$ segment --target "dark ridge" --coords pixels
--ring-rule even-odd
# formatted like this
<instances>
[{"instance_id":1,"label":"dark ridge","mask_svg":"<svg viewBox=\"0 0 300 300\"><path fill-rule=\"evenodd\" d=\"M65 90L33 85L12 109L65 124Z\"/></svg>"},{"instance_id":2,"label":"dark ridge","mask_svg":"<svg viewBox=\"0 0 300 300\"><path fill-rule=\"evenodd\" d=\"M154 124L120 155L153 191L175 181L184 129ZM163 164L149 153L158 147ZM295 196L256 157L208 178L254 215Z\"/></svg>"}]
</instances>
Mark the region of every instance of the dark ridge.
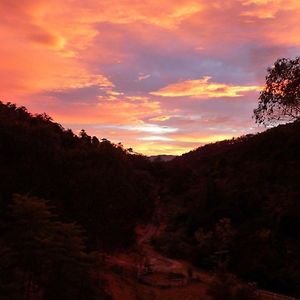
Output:
<instances>
[{"instance_id":1,"label":"dark ridge","mask_svg":"<svg viewBox=\"0 0 300 300\"><path fill-rule=\"evenodd\" d=\"M276 127L259 134L243 136L239 138L207 145L178 157L165 165L164 188L161 201L166 206L167 232L155 241L158 248L168 255L178 258L190 260L194 264L204 268L212 269L216 267L217 254L225 250L228 270L247 280L258 282L264 288L292 295L300 296L300 190L300 121ZM229 237L234 232L233 236L225 243L222 238L226 240L226 233ZM217 230L225 232L217 234Z\"/></svg>"}]
</instances>

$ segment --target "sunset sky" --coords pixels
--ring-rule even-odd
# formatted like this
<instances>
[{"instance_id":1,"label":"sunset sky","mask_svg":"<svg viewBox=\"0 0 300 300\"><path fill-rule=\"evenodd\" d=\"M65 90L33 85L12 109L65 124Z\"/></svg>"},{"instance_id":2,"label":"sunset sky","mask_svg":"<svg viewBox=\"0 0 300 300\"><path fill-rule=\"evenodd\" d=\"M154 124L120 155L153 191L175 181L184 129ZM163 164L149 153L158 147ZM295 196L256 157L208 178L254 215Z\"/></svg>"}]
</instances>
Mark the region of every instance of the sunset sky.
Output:
<instances>
[{"instance_id":1,"label":"sunset sky","mask_svg":"<svg viewBox=\"0 0 300 300\"><path fill-rule=\"evenodd\" d=\"M264 83L267 68L279 57L294 57L300 54L300 0L294 0L150 0L0 0L1 19L0 24L1 43L0 50L0 100L24 105L32 112L46 112L65 127L73 129L76 134L82 127L90 134L116 142L121 142L126 146L145 154L180 154L207 143L262 130L252 120L252 110L256 107L259 90Z\"/></svg>"}]
</instances>

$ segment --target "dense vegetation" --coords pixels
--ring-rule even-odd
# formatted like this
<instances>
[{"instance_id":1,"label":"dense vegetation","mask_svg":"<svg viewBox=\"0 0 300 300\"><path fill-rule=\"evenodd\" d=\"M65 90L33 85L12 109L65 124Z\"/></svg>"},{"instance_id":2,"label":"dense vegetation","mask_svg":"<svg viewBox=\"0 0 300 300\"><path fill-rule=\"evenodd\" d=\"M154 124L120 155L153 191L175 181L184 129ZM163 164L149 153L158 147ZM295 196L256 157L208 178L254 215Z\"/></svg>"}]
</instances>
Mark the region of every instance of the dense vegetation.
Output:
<instances>
[{"instance_id":1,"label":"dense vegetation","mask_svg":"<svg viewBox=\"0 0 300 300\"><path fill-rule=\"evenodd\" d=\"M138 221L145 220L151 215L154 191L149 170L149 161L144 157L132 154L120 145L114 145L104 138L101 142L95 137L91 137L82 130L78 137L70 130L65 130L46 115L32 115L23 107L17 107L13 104L4 104L0 102L0 241L0 289L5 287L9 299L30 299L25 292L17 294L15 275L20 281L20 288L27 292L34 285L40 294L51 290L56 292L56 299L89 299L86 293L82 295L75 291L76 297L67 297L64 293L70 286L59 280L66 273L61 267L52 270L46 266L55 266L55 260L61 266L65 264L70 276L78 276L74 280L80 282L88 268L82 267L85 252L94 250L109 251L129 247L134 241L134 228ZM12 258L11 264L6 265L8 255ZM55 285L58 289L47 289L48 285ZM12 290L20 297L13 298ZM74 265L70 264L70 260L74 261ZM41 274L43 278L37 281ZM70 253L69 247L74 248ZM59 254L61 250L65 256ZM74 281L74 286L78 287Z\"/></svg>"},{"instance_id":2,"label":"dense vegetation","mask_svg":"<svg viewBox=\"0 0 300 300\"><path fill-rule=\"evenodd\" d=\"M202 268L231 271L244 280L257 282L260 287L300 297L300 265L300 122L279 126L262 133L208 145L167 162L160 160L151 161L105 139L100 141L83 131L77 136L70 130L65 130L46 115L32 115L23 107L0 103L0 294L2 298L15 300L26 299L107 299L100 281L95 280L93 250L113 251L130 247L135 242L134 229L137 223L149 221L156 202L167 228L154 242L156 248L170 256L188 260ZM224 288L224 293L246 293L239 283L234 290Z\"/></svg>"},{"instance_id":3,"label":"dense vegetation","mask_svg":"<svg viewBox=\"0 0 300 300\"><path fill-rule=\"evenodd\" d=\"M190 260L193 264L211 269L221 265L245 279L255 281L262 287L288 294L300 296L299 284L300 280L300 149L300 121L290 124L282 125L259 134L246 136L236 139L224 141L208 145L186 154L166 164L165 171L165 188L161 200L166 206L165 211L168 216L166 233L161 235L155 242L156 246L169 255Z\"/></svg>"},{"instance_id":4,"label":"dense vegetation","mask_svg":"<svg viewBox=\"0 0 300 300\"><path fill-rule=\"evenodd\" d=\"M102 284L92 277L93 264L96 260L85 252L84 241L81 228L77 224L60 222L58 216L51 212L49 205L46 201L33 197L14 195L12 200L1 223L0 256L0 294L2 300L27 299L43 299L47 300L58 299L70 300L77 299L110 299L104 294Z\"/></svg>"}]
</instances>

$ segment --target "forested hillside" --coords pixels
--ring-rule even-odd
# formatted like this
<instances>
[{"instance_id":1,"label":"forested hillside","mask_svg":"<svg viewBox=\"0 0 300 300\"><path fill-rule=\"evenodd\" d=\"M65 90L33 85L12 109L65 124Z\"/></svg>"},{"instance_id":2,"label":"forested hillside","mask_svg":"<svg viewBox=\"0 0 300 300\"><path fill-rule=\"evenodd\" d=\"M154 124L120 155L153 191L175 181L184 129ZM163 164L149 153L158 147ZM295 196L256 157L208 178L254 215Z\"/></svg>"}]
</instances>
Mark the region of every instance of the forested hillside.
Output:
<instances>
[{"instance_id":1,"label":"forested hillside","mask_svg":"<svg viewBox=\"0 0 300 300\"><path fill-rule=\"evenodd\" d=\"M161 201L166 206L165 213L167 217L167 230L154 242L158 249L174 257L186 259L203 268L213 269L220 266L237 274L242 278L258 282L262 287L288 294L300 296L299 284L300 280L300 135L300 121L279 126L262 133L207 145L186 154L166 164L164 169L165 175L165 188Z\"/></svg>"},{"instance_id":2,"label":"forested hillside","mask_svg":"<svg viewBox=\"0 0 300 300\"><path fill-rule=\"evenodd\" d=\"M104 284L96 275L101 271L95 260L95 255L105 252L109 253L132 248L136 256L135 229L137 224L155 222L160 234L152 240L155 248L169 257L186 260L203 269L234 273L246 281L256 281L259 287L299 297L300 267L300 121L279 126L262 133L207 145L167 162L158 159L153 161L124 148L121 144L115 145L105 139L101 140L90 136L83 130L77 135L54 122L46 115L32 115L23 107L0 103L0 294L3 300L36 299L68 299L72 300L111 299L106 295Z\"/></svg>"},{"instance_id":3,"label":"forested hillside","mask_svg":"<svg viewBox=\"0 0 300 300\"><path fill-rule=\"evenodd\" d=\"M95 250L100 251L113 251L130 247L135 240L134 228L137 222L146 221L151 214L154 194L153 182L148 170L150 162L144 157L131 154L120 145L115 145L104 139L100 141L95 137L91 137L82 130L78 137L70 130L65 130L46 115L32 115L23 107L17 107L13 104L0 104L0 238L0 290L0 295L6 295L8 299L27 299L25 295L32 292L33 287L39 292L57 293L55 299L89 299L91 290L87 293L77 282L86 277L88 265L85 253ZM72 277L69 285L59 281L59 277L66 277L65 272ZM60 269L59 265L66 265L66 270Z\"/></svg>"},{"instance_id":4,"label":"forested hillside","mask_svg":"<svg viewBox=\"0 0 300 300\"><path fill-rule=\"evenodd\" d=\"M0 184L1 206L5 207L9 202L13 193L34 195L48 200L63 217L64 219L79 222L84 228L89 237L88 241L90 247L104 248L127 247L133 240L133 229L137 220L151 211L151 197L152 187L147 170L149 162L144 158L131 155L120 145L115 145L106 140L99 141L96 137L91 137L82 131L78 137L70 130L65 130L58 124L53 122L48 115L30 115L25 108L0 104L0 155L1 167L0 174L1 180Z\"/></svg>"}]
</instances>

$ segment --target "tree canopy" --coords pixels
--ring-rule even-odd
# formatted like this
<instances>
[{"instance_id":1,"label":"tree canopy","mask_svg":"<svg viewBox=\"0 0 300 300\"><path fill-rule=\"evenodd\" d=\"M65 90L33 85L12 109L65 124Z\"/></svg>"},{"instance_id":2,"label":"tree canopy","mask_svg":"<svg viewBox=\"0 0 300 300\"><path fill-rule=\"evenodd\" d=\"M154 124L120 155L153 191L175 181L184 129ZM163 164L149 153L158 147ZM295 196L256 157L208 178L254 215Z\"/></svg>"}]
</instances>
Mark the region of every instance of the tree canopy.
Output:
<instances>
[{"instance_id":1,"label":"tree canopy","mask_svg":"<svg viewBox=\"0 0 300 300\"><path fill-rule=\"evenodd\" d=\"M296 57L295 59L282 58L277 60L272 67L268 68L267 72L265 87L260 93L258 106L254 111L254 116L257 123L265 124L265 125L280 121L294 121L300 117L300 57Z\"/></svg>"},{"instance_id":2,"label":"tree canopy","mask_svg":"<svg viewBox=\"0 0 300 300\"><path fill-rule=\"evenodd\" d=\"M26 299L65 299L79 300L88 299L103 299L103 293L94 282L91 275L92 266L94 262L91 255L85 252L83 232L80 226L74 223L59 222L59 216L52 212L48 202L38 198L14 194L12 198L12 202L7 209L0 225L2 235L0 241L0 291L1 299L13 300Z\"/></svg>"}]
</instances>

